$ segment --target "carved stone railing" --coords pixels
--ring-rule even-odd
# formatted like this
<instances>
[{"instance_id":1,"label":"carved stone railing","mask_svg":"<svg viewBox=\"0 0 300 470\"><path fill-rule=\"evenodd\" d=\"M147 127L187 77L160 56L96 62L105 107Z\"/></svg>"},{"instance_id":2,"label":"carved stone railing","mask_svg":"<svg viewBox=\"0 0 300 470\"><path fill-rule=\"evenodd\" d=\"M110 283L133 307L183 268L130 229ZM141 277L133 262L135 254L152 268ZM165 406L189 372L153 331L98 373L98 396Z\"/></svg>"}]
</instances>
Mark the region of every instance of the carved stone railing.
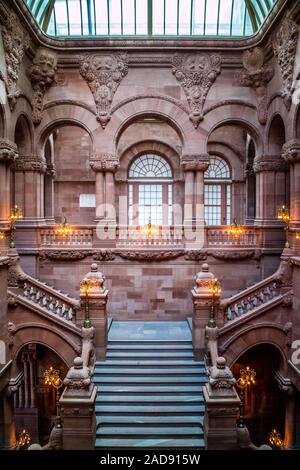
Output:
<instances>
[{"instance_id":1,"label":"carved stone railing","mask_svg":"<svg viewBox=\"0 0 300 470\"><path fill-rule=\"evenodd\" d=\"M117 247L131 247L131 246L144 248L151 247L184 247L183 227L176 227L171 226L165 227L153 227L151 234L148 234L143 227L138 226L122 227L120 226L117 231Z\"/></svg>"},{"instance_id":2,"label":"carved stone railing","mask_svg":"<svg viewBox=\"0 0 300 470\"><path fill-rule=\"evenodd\" d=\"M236 319L248 313L254 309L269 302L280 295L280 288L276 276L273 275L237 294L230 298L222 300L220 304L220 311L223 312L225 323Z\"/></svg>"},{"instance_id":3,"label":"carved stone railing","mask_svg":"<svg viewBox=\"0 0 300 470\"><path fill-rule=\"evenodd\" d=\"M63 318L68 321L75 324L76 318L76 313L79 306L79 302L56 290L33 278L27 276L19 290L18 295L29 300L35 304L41 307L49 313L49 314L59 318Z\"/></svg>"},{"instance_id":4,"label":"carved stone railing","mask_svg":"<svg viewBox=\"0 0 300 470\"><path fill-rule=\"evenodd\" d=\"M208 247L220 246L239 247L258 247L260 243L260 232L258 228L252 227L243 227L243 231L238 238L231 234L226 226L206 226L206 239Z\"/></svg>"},{"instance_id":5,"label":"carved stone railing","mask_svg":"<svg viewBox=\"0 0 300 470\"><path fill-rule=\"evenodd\" d=\"M65 247L76 246L92 246L93 242L93 232L92 228L73 228L72 226L72 231L69 235L65 236L60 235L56 227L50 227L46 229L41 229L40 233L41 241L41 245L44 247L54 247L58 246L60 247L67 246Z\"/></svg>"}]
</instances>

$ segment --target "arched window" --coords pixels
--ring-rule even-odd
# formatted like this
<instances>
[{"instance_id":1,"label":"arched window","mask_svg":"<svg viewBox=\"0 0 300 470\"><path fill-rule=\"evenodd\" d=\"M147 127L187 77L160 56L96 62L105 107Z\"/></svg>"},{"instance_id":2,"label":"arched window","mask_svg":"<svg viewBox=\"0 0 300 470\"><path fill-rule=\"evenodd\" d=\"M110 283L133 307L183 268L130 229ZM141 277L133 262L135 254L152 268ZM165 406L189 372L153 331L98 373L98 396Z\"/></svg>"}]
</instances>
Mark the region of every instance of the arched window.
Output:
<instances>
[{"instance_id":1,"label":"arched window","mask_svg":"<svg viewBox=\"0 0 300 470\"><path fill-rule=\"evenodd\" d=\"M217 156L211 156L209 166L204 175L205 189L204 193L205 213L205 220L208 225L229 225L231 220L231 187L230 170L228 165L225 160Z\"/></svg>"},{"instance_id":2,"label":"arched window","mask_svg":"<svg viewBox=\"0 0 300 470\"><path fill-rule=\"evenodd\" d=\"M129 170L129 179L128 194L129 208L128 212L129 216L129 225L147 225L150 220L151 224L159 226L172 224L172 182L172 171L168 162L160 156L152 154L145 154L134 160Z\"/></svg>"}]
</instances>

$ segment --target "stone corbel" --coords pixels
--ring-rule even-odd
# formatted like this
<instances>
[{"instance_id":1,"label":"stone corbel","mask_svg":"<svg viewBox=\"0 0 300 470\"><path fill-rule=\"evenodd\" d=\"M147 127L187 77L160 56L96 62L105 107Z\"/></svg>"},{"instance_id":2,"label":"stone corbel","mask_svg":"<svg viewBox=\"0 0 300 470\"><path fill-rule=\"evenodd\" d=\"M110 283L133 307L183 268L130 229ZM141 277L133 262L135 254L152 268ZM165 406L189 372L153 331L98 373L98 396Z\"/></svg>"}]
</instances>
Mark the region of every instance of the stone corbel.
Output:
<instances>
[{"instance_id":1,"label":"stone corbel","mask_svg":"<svg viewBox=\"0 0 300 470\"><path fill-rule=\"evenodd\" d=\"M93 95L96 107L97 119L104 130L111 117L111 107L114 95L123 78L128 74L128 62L126 53L119 53L117 54L100 54L80 56L79 59L79 71L81 75L86 81Z\"/></svg>"},{"instance_id":2,"label":"stone corbel","mask_svg":"<svg viewBox=\"0 0 300 470\"><path fill-rule=\"evenodd\" d=\"M13 163L17 158L18 156L18 152L17 145L9 140L1 138L0 141L0 163L5 162L3 163L9 164Z\"/></svg>"},{"instance_id":3,"label":"stone corbel","mask_svg":"<svg viewBox=\"0 0 300 470\"><path fill-rule=\"evenodd\" d=\"M28 75L31 81L33 90L33 96L32 101L33 113L32 118L35 125L39 125L42 119L43 107L43 101L46 90L55 80L55 75L57 68L57 57L55 53L45 48L39 48L37 51L32 64L28 70Z\"/></svg>"},{"instance_id":4,"label":"stone corbel","mask_svg":"<svg viewBox=\"0 0 300 470\"><path fill-rule=\"evenodd\" d=\"M0 20L3 26L2 31L3 44L6 64L6 77L0 70L0 79L4 81L7 93L8 101L11 110L12 112L16 104L17 100L21 93L20 89L18 87L19 70L25 52L29 46L29 36L22 28L18 17L12 11L5 8L3 4L0 4Z\"/></svg>"},{"instance_id":5,"label":"stone corbel","mask_svg":"<svg viewBox=\"0 0 300 470\"><path fill-rule=\"evenodd\" d=\"M284 159L280 156L276 155L263 155L256 157L254 160L253 168L255 173L264 172L277 172L281 171L282 172L286 170L286 163Z\"/></svg>"},{"instance_id":6,"label":"stone corbel","mask_svg":"<svg viewBox=\"0 0 300 470\"><path fill-rule=\"evenodd\" d=\"M283 157L285 161L292 163L300 162L300 141L296 140L293 140L289 141L284 144L282 150L283 148L282 157Z\"/></svg>"},{"instance_id":7,"label":"stone corbel","mask_svg":"<svg viewBox=\"0 0 300 470\"><path fill-rule=\"evenodd\" d=\"M90 162L90 166L92 170L96 172L98 171L107 172L105 171L110 171L114 173L119 169L119 162L115 155L106 153L108 154L96 154L91 157Z\"/></svg>"},{"instance_id":8,"label":"stone corbel","mask_svg":"<svg viewBox=\"0 0 300 470\"><path fill-rule=\"evenodd\" d=\"M299 31L298 25L290 18L285 17L281 23L272 40L272 45L274 54L277 59L281 74L283 83L283 88L281 94L287 110L290 110L294 90L293 83L293 76L296 53Z\"/></svg>"},{"instance_id":9,"label":"stone corbel","mask_svg":"<svg viewBox=\"0 0 300 470\"><path fill-rule=\"evenodd\" d=\"M203 118L203 110L206 98L209 91L217 76L221 71L221 64L222 60L220 55L214 54L210 55L192 54L175 54L173 58L173 66L172 71L174 75L183 88L186 95L190 110L190 114L189 117L196 129Z\"/></svg>"},{"instance_id":10,"label":"stone corbel","mask_svg":"<svg viewBox=\"0 0 300 470\"><path fill-rule=\"evenodd\" d=\"M24 172L29 171L36 171L40 173L45 173L47 168L47 166L45 160L41 157L33 155L21 155L15 162L13 166L13 170L16 171L20 171Z\"/></svg>"},{"instance_id":11,"label":"stone corbel","mask_svg":"<svg viewBox=\"0 0 300 470\"><path fill-rule=\"evenodd\" d=\"M242 58L244 69L238 78L241 85L253 88L255 90L257 98L257 110L259 123L265 126L268 116L268 110L267 106L268 102L267 87L268 82L271 80L274 74L274 69L269 66L264 66L264 53L263 49L259 47L255 47L254 49L245 51Z\"/></svg>"}]
</instances>

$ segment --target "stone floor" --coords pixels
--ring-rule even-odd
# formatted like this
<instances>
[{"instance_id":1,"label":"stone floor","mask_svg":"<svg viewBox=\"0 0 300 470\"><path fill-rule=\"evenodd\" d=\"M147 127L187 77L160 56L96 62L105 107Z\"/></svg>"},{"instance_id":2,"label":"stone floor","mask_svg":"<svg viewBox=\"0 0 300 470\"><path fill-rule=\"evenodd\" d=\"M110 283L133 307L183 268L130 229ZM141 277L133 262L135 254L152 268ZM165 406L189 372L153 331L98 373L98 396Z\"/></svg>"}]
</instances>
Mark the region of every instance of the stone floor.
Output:
<instances>
[{"instance_id":1,"label":"stone floor","mask_svg":"<svg viewBox=\"0 0 300 470\"><path fill-rule=\"evenodd\" d=\"M110 340L139 340L148 341L156 340L154 341L165 340L191 340L191 332L188 321L172 321L168 322L164 321L113 321L108 334Z\"/></svg>"}]
</instances>

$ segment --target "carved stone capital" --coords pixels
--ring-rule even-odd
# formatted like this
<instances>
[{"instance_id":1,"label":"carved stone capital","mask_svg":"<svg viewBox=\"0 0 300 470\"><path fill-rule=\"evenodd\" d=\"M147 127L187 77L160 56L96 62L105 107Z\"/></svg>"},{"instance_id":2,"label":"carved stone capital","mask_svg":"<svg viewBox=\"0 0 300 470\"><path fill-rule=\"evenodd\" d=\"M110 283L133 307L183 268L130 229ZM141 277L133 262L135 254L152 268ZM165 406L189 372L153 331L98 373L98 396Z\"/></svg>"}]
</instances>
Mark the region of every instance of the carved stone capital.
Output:
<instances>
[{"instance_id":1,"label":"carved stone capital","mask_svg":"<svg viewBox=\"0 0 300 470\"><path fill-rule=\"evenodd\" d=\"M263 49L259 47L255 47L255 48L244 52L242 57L243 61L244 69L239 76L239 83L243 86L251 87L255 90L257 98L257 107L258 119L261 125L267 124L268 112L267 104L268 100L267 89L267 85L274 75L274 69L269 66L264 66L264 53Z\"/></svg>"},{"instance_id":2,"label":"carved stone capital","mask_svg":"<svg viewBox=\"0 0 300 470\"><path fill-rule=\"evenodd\" d=\"M206 98L209 91L217 76L221 71L221 56L216 54L209 55L193 53L194 54L175 54L173 58L173 66L172 71L174 75L183 88L186 95L190 110L190 119L196 129L203 118L203 110Z\"/></svg>"},{"instance_id":3,"label":"carved stone capital","mask_svg":"<svg viewBox=\"0 0 300 470\"><path fill-rule=\"evenodd\" d=\"M109 54L105 53L100 54L80 56L79 61L80 66L79 71L81 75L86 81L93 95L96 107L97 119L104 130L111 117L111 106L115 92L123 78L128 72L128 65L126 53Z\"/></svg>"},{"instance_id":4,"label":"carved stone capital","mask_svg":"<svg viewBox=\"0 0 300 470\"><path fill-rule=\"evenodd\" d=\"M286 170L286 163L284 159L279 155L262 155L260 156L255 158L254 161L253 168L255 173L264 172L277 172L281 171L282 172Z\"/></svg>"},{"instance_id":5,"label":"carved stone capital","mask_svg":"<svg viewBox=\"0 0 300 470\"><path fill-rule=\"evenodd\" d=\"M13 170L16 172L17 171L23 171L21 172L31 171L35 172L44 173L46 172L47 167L46 163L41 157L33 155L21 155L15 162L13 166Z\"/></svg>"},{"instance_id":6,"label":"carved stone capital","mask_svg":"<svg viewBox=\"0 0 300 470\"><path fill-rule=\"evenodd\" d=\"M200 154L198 155L183 155L181 159L181 166L184 172L185 171L198 171L205 172L207 169L210 163L208 154Z\"/></svg>"},{"instance_id":7,"label":"carved stone capital","mask_svg":"<svg viewBox=\"0 0 300 470\"><path fill-rule=\"evenodd\" d=\"M283 149L282 156L287 162L293 163L300 162L300 141L298 140L292 140L287 142L283 145Z\"/></svg>"},{"instance_id":8,"label":"carved stone capital","mask_svg":"<svg viewBox=\"0 0 300 470\"><path fill-rule=\"evenodd\" d=\"M295 59L299 32L298 26L291 18L285 17L282 21L278 29L275 33L272 40L272 47L280 69L283 83L283 87L281 95L283 98L287 110L291 109L292 95L294 91L293 82L293 76Z\"/></svg>"},{"instance_id":9,"label":"carved stone capital","mask_svg":"<svg viewBox=\"0 0 300 470\"><path fill-rule=\"evenodd\" d=\"M9 105L12 112L16 104L17 100L21 93L17 85L18 85L19 70L25 52L29 46L29 37L22 27L19 19L13 11L9 10L2 4L0 4L0 20L3 26L2 31L3 44L6 64L6 76L0 71L0 79L4 81L6 89Z\"/></svg>"},{"instance_id":10,"label":"carved stone capital","mask_svg":"<svg viewBox=\"0 0 300 470\"><path fill-rule=\"evenodd\" d=\"M13 163L17 158L18 156L18 152L17 145L9 140L7 139L1 138L0 141L0 163L4 163L9 164Z\"/></svg>"},{"instance_id":11,"label":"carved stone capital","mask_svg":"<svg viewBox=\"0 0 300 470\"><path fill-rule=\"evenodd\" d=\"M112 154L97 154L93 156L92 156L90 160L90 165L92 170L96 172L100 171L104 172L109 171L114 173L118 170L120 165L118 159Z\"/></svg>"},{"instance_id":12,"label":"carved stone capital","mask_svg":"<svg viewBox=\"0 0 300 470\"><path fill-rule=\"evenodd\" d=\"M53 51L45 48L39 48L37 51L32 64L28 70L28 75L31 81L33 90L33 96L32 100L33 112L32 116L34 125L37 125L41 123L43 110L43 100L46 90L54 81L57 68L57 56Z\"/></svg>"}]
</instances>

